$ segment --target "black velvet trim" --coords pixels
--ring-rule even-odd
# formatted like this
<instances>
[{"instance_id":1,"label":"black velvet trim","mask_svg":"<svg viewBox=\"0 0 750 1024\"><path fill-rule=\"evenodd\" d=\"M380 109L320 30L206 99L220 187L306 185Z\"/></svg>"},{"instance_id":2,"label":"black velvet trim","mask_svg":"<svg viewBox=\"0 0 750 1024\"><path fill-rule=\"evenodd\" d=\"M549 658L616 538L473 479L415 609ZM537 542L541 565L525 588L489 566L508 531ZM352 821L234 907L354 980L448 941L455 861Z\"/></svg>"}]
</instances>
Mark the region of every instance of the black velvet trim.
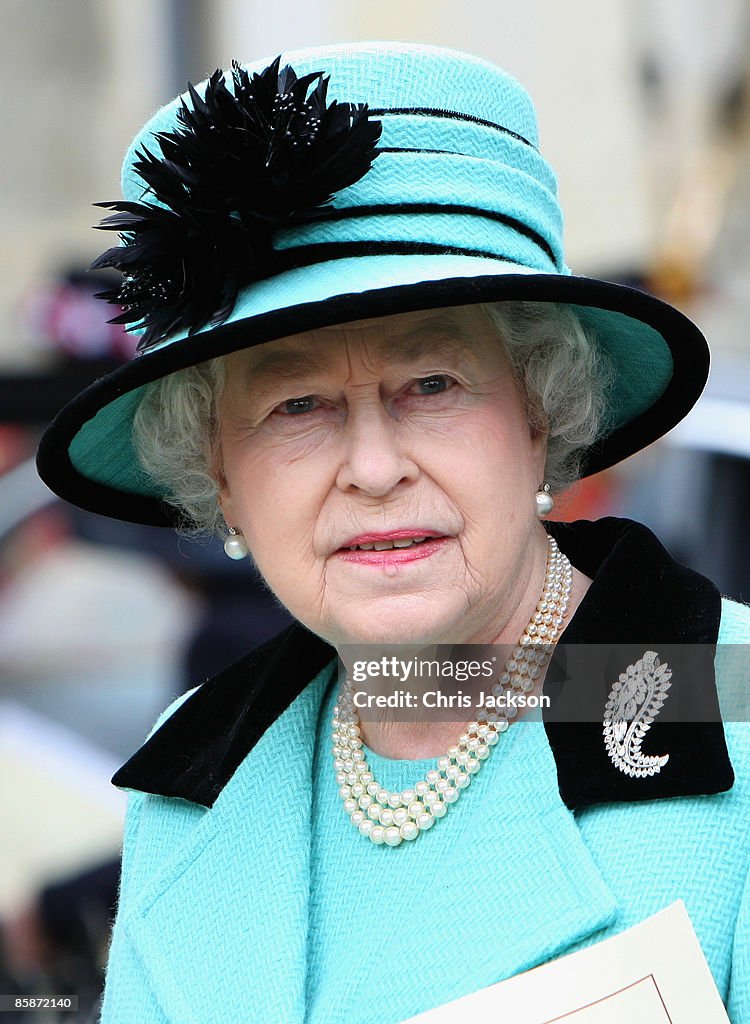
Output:
<instances>
[{"instance_id":1,"label":"black velvet trim","mask_svg":"<svg viewBox=\"0 0 750 1024\"><path fill-rule=\"evenodd\" d=\"M640 801L672 796L717 793L731 788L734 777L725 742L715 683L714 658L721 613L721 596L713 583L672 559L651 532L637 524L610 518L586 525L547 523L548 529L575 567L594 580L560 641L544 687L553 702L543 713L547 735L556 761L560 794L568 807L574 809L612 800ZM664 708L652 724L643 745L643 754L669 754L669 760L656 775L630 778L613 764L605 747L602 723L609 692L621 673L649 650L655 651L672 669L671 689Z\"/></svg>"},{"instance_id":2,"label":"black velvet trim","mask_svg":"<svg viewBox=\"0 0 750 1024\"><path fill-rule=\"evenodd\" d=\"M558 262L551 247L543 237L522 222L499 212L467 205L428 203L396 203L376 205L340 208L325 208L309 216L290 219L288 227L294 227L323 222L335 222L365 217L407 214L454 214L469 215L487 219L507 225L515 232L534 242L557 267ZM372 255L384 250L389 254L396 251L393 246L408 244L409 248L403 252L448 253L487 256L516 262L508 257L481 250L445 247L427 243L360 242L356 243L323 243L314 246L296 247L279 251L277 255L286 269L285 259L292 254L307 250L316 250L327 259L325 247L346 246L354 249L344 255ZM294 261L292 266L307 265L307 261L301 263ZM309 263L322 262L316 258ZM361 247L361 251L356 251L356 246Z\"/></svg>"},{"instance_id":3,"label":"black velvet trim","mask_svg":"<svg viewBox=\"0 0 750 1024\"><path fill-rule=\"evenodd\" d=\"M631 780L614 768L606 753L600 720L604 712L595 687L590 694L597 725L544 722L555 761L561 795L568 807L581 808L594 803L630 801L721 792L731 787L733 779L716 700L712 652L718 633L720 599L713 583L673 561L648 529L626 520L607 519L595 523L547 524L575 565L595 580L563 634L568 645L617 643L615 660L635 649L639 658L649 643L705 644L707 654L693 673L688 665L675 666L674 686L680 688L680 717L691 717L691 700L704 710L716 705L715 722L652 725L646 752L669 753L670 760L659 776ZM297 623L278 636L234 663L191 695L113 776L113 785L171 797L179 797L210 807L259 738L335 655L333 648ZM565 678L565 647L562 658L549 667L557 676L547 685L560 709L573 690ZM583 699L579 684L572 694L577 712Z\"/></svg>"},{"instance_id":4,"label":"black velvet trim","mask_svg":"<svg viewBox=\"0 0 750 1024\"><path fill-rule=\"evenodd\" d=\"M412 116L426 116L478 124L487 127L491 128L511 137L535 150L538 148L522 135L500 124L472 115L440 108L414 107L410 108L371 108L369 114L373 117L379 117L391 115Z\"/></svg>"},{"instance_id":5,"label":"black velvet trim","mask_svg":"<svg viewBox=\"0 0 750 1024\"><path fill-rule=\"evenodd\" d=\"M291 306L241 321L226 324L158 350L147 352L91 385L58 414L42 438L36 459L40 476L54 492L82 508L110 517L149 525L174 526L177 514L157 498L150 498L97 483L79 474L70 460L69 445L82 426L109 402L140 386L182 368L241 349L303 331L373 317L439 307L507 300L569 303L621 312L652 326L664 337L674 359L674 373L661 397L650 408L593 447L583 466L583 476L603 470L650 444L678 423L701 395L708 369L708 351L704 338L696 326L673 307L637 289L586 278L552 274L512 274L417 283L337 296L320 302Z\"/></svg>"}]
</instances>

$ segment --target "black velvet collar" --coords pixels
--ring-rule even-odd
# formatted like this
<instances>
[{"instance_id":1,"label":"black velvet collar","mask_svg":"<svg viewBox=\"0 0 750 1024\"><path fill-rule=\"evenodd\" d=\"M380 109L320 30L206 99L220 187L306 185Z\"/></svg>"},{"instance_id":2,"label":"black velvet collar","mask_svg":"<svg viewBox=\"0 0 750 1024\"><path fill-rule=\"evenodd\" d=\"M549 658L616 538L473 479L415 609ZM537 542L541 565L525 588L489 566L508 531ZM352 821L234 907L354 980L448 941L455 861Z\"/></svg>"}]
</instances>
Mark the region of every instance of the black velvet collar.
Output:
<instances>
[{"instance_id":1,"label":"black velvet collar","mask_svg":"<svg viewBox=\"0 0 750 1024\"><path fill-rule=\"evenodd\" d=\"M610 518L591 523L547 524L563 551L593 582L566 629L544 691L551 694L553 712L545 713L545 727L556 763L561 797L570 809L611 801L630 801L721 792L731 788L734 779L719 714L713 663L721 610L720 593L710 581L673 560L649 530L628 520ZM189 800L210 807L262 734L336 654L333 648L299 624L294 624L277 637L232 664L193 693L111 778L115 786ZM644 742L647 752L670 755L660 772L636 778L615 765L605 746L601 724L608 692L602 690L602 679L610 683L648 650L654 650L673 668L673 687L679 690L680 722L655 720ZM601 663L581 665L582 650ZM567 709L576 721L563 721Z\"/></svg>"}]
</instances>

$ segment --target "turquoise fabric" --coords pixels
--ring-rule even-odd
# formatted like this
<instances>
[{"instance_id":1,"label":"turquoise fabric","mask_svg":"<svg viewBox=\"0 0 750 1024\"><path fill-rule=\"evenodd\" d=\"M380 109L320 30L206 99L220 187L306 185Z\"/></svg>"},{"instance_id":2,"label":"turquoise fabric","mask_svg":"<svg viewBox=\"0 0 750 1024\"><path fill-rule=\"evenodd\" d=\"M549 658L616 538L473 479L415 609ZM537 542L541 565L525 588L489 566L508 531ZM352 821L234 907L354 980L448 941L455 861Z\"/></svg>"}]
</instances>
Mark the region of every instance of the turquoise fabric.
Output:
<instances>
[{"instance_id":1,"label":"turquoise fabric","mask_svg":"<svg viewBox=\"0 0 750 1024\"><path fill-rule=\"evenodd\" d=\"M109 956L102 1024L215 1024L261 1021L276 1024L392 1024L626 928L679 898L684 900L733 1024L750 1024L750 725L728 723L725 730L737 781L731 791L713 796L606 805L571 814L559 799L553 758L540 723L520 723L511 728L467 792L429 834L394 850L366 843L344 819L330 762L330 714L334 693L332 664L322 671L266 732L210 809L190 802L131 791L126 822L120 902ZM724 601L719 643L750 643L750 609ZM402 785L426 764L371 757L385 784ZM187 696L168 707L156 729Z\"/></svg>"}]
</instances>

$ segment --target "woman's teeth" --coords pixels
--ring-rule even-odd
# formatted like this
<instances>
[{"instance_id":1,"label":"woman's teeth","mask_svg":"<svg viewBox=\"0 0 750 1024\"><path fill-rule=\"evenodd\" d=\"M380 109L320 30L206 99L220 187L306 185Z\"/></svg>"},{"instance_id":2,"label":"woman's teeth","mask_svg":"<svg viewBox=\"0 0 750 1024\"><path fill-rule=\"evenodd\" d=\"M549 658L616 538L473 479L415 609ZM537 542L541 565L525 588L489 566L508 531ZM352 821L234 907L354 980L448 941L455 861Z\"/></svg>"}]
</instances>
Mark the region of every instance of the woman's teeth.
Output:
<instances>
[{"instance_id":1,"label":"woman's teeth","mask_svg":"<svg viewBox=\"0 0 750 1024\"><path fill-rule=\"evenodd\" d=\"M390 541L367 543L353 546L347 549L353 551L359 550L368 551L372 550L381 551L396 548L406 548L418 543L420 543L427 539L426 535L420 537L397 539Z\"/></svg>"}]
</instances>

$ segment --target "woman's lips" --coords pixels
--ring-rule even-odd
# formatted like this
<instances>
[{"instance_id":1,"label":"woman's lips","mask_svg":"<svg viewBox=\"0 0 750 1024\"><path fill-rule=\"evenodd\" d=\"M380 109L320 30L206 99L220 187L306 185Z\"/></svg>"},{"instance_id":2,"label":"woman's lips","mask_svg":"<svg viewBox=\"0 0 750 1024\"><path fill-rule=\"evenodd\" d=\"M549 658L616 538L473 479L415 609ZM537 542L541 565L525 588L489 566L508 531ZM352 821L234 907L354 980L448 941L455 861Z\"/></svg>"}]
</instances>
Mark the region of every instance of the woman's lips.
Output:
<instances>
[{"instance_id":1,"label":"woman's lips","mask_svg":"<svg viewBox=\"0 0 750 1024\"><path fill-rule=\"evenodd\" d=\"M336 557L354 563L374 566L399 565L429 557L441 548L450 538L433 532L413 530L403 530L377 534L364 534L352 539L334 553Z\"/></svg>"},{"instance_id":2,"label":"woman's lips","mask_svg":"<svg viewBox=\"0 0 750 1024\"><path fill-rule=\"evenodd\" d=\"M430 528L404 528L386 531L376 531L363 533L352 537L341 544L339 550L343 550L358 546L379 544L389 546L398 542L404 542L443 537L442 533ZM408 546L404 543L398 546Z\"/></svg>"}]
</instances>

